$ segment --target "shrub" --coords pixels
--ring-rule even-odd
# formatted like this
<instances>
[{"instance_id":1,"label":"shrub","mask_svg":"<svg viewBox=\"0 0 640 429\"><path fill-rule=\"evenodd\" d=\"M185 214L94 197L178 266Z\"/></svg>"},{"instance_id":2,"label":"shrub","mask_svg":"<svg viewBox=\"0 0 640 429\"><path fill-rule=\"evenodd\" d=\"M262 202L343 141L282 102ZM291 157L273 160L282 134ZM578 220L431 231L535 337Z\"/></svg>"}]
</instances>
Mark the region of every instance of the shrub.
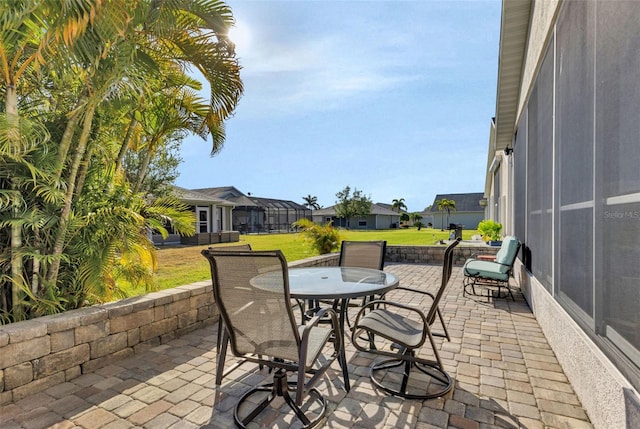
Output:
<instances>
[{"instance_id":1,"label":"shrub","mask_svg":"<svg viewBox=\"0 0 640 429\"><path fill-rule=\"evenodd\" d=\"M484 241L497 241L501 239L502 224L491 220L482 220L478 225L478 230L481 234Z\"/></svg>"},{"instance_id":2,"label":"shrub","mask_svg":"<svg viewBox=\"0 0 640 429\"><path fill-rule=\"evenodd\" d=\"M321 255L337 251L340 245L340 238L339 231L332 226L331 222L321 225L315 223L308 219L304 218L294 223L291 226L300 228L306 237L306 240L310 242L312 248Z\"/></svg>"}]
</instances>

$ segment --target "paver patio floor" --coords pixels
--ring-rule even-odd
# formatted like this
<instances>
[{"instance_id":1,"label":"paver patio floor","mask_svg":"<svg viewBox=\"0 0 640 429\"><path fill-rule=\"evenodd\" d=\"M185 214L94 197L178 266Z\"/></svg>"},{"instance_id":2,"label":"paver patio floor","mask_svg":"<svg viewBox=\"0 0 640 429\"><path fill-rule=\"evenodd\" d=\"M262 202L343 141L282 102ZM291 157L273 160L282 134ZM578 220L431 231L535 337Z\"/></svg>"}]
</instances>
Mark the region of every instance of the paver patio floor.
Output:
<instances>
[{"instance_id":1,"label":"paver patio floor","mask_svg":"<svg viewBox=\"0 0 640 429\"><path fill-rule=\"evenodd\" d=\"M349 341L346 350L352 387L348 394L344 390L337 361L318 386L328 401L327 418L319 427L336 428L591 428L588 418L522 295L514 289L515 301L482 297L462 297L462 269L455 267L441 306L451 337L450 342L437 339L446 369L455 381L455 387L444 397L425 401L405 400L389 396L373 387L368 376L368 369L375 355L358 352ZM209 326L124 360L117 361L98 370L0 408L0 427L33 429L50 427L63 428L199 428L233 428L233 409L237 399L252 386L270 380L270 375L249 363L227 376L219 388L215 383L217 326ZM431 265L389 264L384 269L399 275L402 285L435 291L439 283L441 267ZM255 427L301 427L300 423L281 400L263 412L255 421ZM411 297L401 292L393 292L389 299L408 301ZM421 353L427 357L431 352L427 345ZM411 305L422 304L412 299Z\"/></svg>"}]
</instances>

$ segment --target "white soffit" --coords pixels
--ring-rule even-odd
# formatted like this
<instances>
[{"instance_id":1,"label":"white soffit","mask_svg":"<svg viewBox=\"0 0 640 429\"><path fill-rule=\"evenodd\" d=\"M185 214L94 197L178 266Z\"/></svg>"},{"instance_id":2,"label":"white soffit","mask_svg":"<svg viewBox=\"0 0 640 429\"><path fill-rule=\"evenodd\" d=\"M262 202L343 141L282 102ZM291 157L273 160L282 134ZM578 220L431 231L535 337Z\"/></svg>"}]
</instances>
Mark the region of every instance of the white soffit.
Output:
<instances>
[{"instance_id":1,"label":"white soffit","mask_svg":"<svg viewBox=\"0 0 640 429\"><path fill-rule=\"evenodd\" d=\"M496 131L495 150L503 150L511 144L516 125L518 110L518 98L520 93L521 79L528 34L532 0L503 0L499 60L498 79L496 101Z\"/></svg>"}]
</instances>

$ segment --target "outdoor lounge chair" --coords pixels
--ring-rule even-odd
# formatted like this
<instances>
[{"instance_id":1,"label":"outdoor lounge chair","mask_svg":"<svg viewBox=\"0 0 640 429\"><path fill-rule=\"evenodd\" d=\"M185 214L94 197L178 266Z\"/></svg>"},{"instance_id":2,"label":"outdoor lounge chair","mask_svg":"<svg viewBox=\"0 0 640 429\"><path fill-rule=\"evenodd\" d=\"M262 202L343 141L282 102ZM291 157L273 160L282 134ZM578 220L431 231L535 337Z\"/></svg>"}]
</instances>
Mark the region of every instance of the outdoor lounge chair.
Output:
<instances>
[{"instance_id":1,"label":"outdoor lounge chair","mask_svg":"<svg viewBox=\"0 0 640 429\"><path fill-rule=\"evenodd\" d=\"M242 252L203 250L202 254L210 262L214 296L225 326L220 357L224 362L228 345L235 356L273 369L273 383L257 386L243 395L236 404L234 411L234 420L238 427L245 428L277 397L282 397L301 421L304 428L309 428L319 424L326 412L326 400L314 387L332 363L344 351L337 314L331 309L321 309L316 316L303 326L296 325L290 298L287 263L281 251L264 251ZM327 314L331 321L331 326L318 326L318 321ZM297 381L288 382L287 372L297 372Z\"/></svg>"},{"instance_id":2,"label":"outdoor lounge chair","mask_svg":"<svg viewBox=\"0 0 640 429\"><path fill-rule=\"evenodd\" d=\"M459 238L450 244L445 250L441 282L440 286L435 294L420 290L400 286L386 294L387 299L368 302L357 314L352 332L352 341L358 350L385 356L385 360L372 364L370 371L370 377L374 385L391 394L410 399L426 399L440 397L450 391L453 385L452 379L445 371L433 337L446 335L432 332L431 328L437 317L442 322L438 307L450 278L453 264L453 250L460 242ZM390 298L396 290L409 291L417 294L429 296L432 300L427 313L421 308L394 302ZM363 338L383 338L392 342L391 348L398 352L386 351L371 347L370 341L363 340ZM436 360L428 359L416 356L416 351L422 347L428 338ZM403 372L401 375L388 370L403 365ZM411 373L412 368L418 370L420 374Z\"/></svg>"},{"instance_id":3,"label":"outdoor lounge chair","mask_svg":"<svg viewBox=\"0 0 640 429\"><path fill-rule=\"evenodd\" d=\"M463 296L468 292L467 288L471 286L472 294L477 295L475 286L479 285L491 287L497 287L497 292L494 297L505 297L510 296L515 302L515 299L509 286L509 278L511 274L515 260L521 244L517 238L512 236L504 237L501 247L496 256L494 261L481 260L475 259L468 259L463 268L463 272L465 277L463 283ZM508 293L501 295L501 290L504 286Z\"/></svg>"}]
</instances>

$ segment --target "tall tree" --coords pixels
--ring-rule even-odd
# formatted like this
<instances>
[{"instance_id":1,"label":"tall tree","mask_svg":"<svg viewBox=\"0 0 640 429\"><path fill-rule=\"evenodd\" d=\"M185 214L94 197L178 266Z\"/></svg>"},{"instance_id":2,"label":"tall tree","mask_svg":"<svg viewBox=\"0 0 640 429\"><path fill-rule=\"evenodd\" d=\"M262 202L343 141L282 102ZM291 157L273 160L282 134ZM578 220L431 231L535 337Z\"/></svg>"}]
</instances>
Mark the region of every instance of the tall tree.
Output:
<instances>
[{"instance_id":1,"label":"tall tree","mask_svg":"<svg viewBox=\"0 0 640 429\"><path fill-rule=\"evenodd\" d=\"M303 197L304 205L306 207L310 209L311 211L311 219L312 221L313 211L314 209L317 210L321 208L319 204L316 196L313 196L309 194L305 197Z\"/></svg>"},{"instance_id":2,"label":"tall tree","mask_svg":"<svg viewBox=\"0 0 640 429\"><path fill-rule=\"evenodd\" d=\"M304 205L312 210L317 210L321 208L319 204L316 196L312 196L309 194L305 197L303 197Z\"/></svg>"},{"instance_id":3,"label":"tall tree","mask_svg":"<svg viewBox=\"0 0 640 429\"><path fill-rule=\"evenodd\" d=\"M449 218L451 211L456 211L456 202L453 200L444 198L435 201L439 211L441 211L442 215L442 219L441 230L445 229L444 228L444 211L448 212L447 213L447 224L449 224Z\"/></svg>"},{"instance_id":4,"label":"tall tree","mask_svg":"<svg viewBox=\"0 0 640 429\"><path fill-rule=\"evenodd\" d=\"M404 198L399 198L401 199L393 199L392 201L391 210L395 210L399 213L400 213L407 210L407 207L405 203Z\"/></svg>"},{"instance_id":5,"label":"tall tree","mask_svg":"<svg viewBox=\"0 0 640 429\"><path fill-rule=\"evenodd\" d=\"M368 216L371 212L372 202L370 198L363 194L363 192L354 188L353 193L352 194L350 186L347 186L341 191L336 194L337 199L335 207L336 215L337 217L346 219L346 228L350 227L349 222L350 218L357 216Z\"/></svg>"},{"instance_id":6,"label":"tall tree","mask_svg":"<svg viewBox=\"0 0 640 429\"><path fill-rule=\"evenodd\" d=\"M0 311L12 321L24 318L19 312L22 301L49 303L56 295L67 309L83 304L83 296L100 281L110 284L108 272L136 274L154 251L147 234L150 229L161 230L166 224L188 234L194 217L183 207L149 200L134 190L141 190L153 155L174 145L164 144L188 131L212 139L211 154L219 152L224 142L224 121L232 112L242 92L239 68L227 31L234 19L229 8L221 1L193 0L162 2L147 0L27 0L7 2L0 11L0 97L5 97L4 109L0 108L0 249ZM189 91L195 88L184 72L189 67L197 69L212 87L209 99L188 98ZM140 152L140 168L135 178L124 175L120 167L127 152ZM59 305L50 305L44 312L59 311ZM164 110L152 103L162 98Z\"/></svg>"}]
</instances>

